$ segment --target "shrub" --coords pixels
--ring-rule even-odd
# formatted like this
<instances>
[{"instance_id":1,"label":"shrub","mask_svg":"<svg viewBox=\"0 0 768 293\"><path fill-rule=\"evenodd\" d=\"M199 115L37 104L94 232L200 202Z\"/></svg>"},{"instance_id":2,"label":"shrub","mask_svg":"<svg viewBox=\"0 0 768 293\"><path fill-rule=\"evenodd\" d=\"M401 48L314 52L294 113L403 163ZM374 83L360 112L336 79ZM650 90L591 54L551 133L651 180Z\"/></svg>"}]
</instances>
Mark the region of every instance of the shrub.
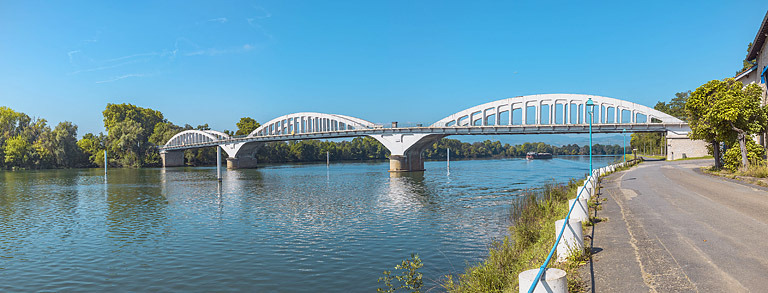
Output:
<instances>
[{"instance_id":1,"label":"shrub","mask_svg":"<svg viewBox=\"0 0 768 293\"><path fill-rule=\"evenodd\" d=\"M742 167L742 162L741 151L740 147L738 143L732 143L729 147L725 154L724 159L724 167L730 171L735 172ZM747 157L751 164L758 164L764 162L763 158L765 155L765 151L762 147L758 145L751 139L746 139Z\"/></svg>"}]
</instances>

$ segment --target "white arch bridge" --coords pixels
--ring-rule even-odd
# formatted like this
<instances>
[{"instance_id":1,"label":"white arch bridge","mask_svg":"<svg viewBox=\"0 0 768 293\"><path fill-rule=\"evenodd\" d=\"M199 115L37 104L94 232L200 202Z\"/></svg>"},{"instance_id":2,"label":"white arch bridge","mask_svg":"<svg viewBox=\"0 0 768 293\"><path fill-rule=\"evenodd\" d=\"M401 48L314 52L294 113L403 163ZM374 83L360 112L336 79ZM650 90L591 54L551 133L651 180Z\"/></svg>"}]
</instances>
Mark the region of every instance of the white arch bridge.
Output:
<instances>
[{"instance_id":1,"label":"white arch bridge","mask_svg":"<svg viewBox=\"0 0 768 293\"><path fill-rule=\"evenodd\" d=\"M247 168L256 166L255 150L264 143L278 141L339 138L362 136L371 136L390 150L390 172L424 171L421 152L443 137L451 135L545 134L589 133L589 116L586 104L589 98L594 104L592 133L651 132L687 133L690 129L686 123L672 116L642 105L607 97L570 94L548 94L515 97L495 101L469 108L446 117L427 127L397 127L387 128L362 119L343 115L306 112L290 114L273 119L243 137L232 137L222 132L206 130L189 130L178 133L160 148L163 163L166 167L183 165L183 150L195 148L218 146L228 154L227 168Z\"/></svg>"}]
</instances>

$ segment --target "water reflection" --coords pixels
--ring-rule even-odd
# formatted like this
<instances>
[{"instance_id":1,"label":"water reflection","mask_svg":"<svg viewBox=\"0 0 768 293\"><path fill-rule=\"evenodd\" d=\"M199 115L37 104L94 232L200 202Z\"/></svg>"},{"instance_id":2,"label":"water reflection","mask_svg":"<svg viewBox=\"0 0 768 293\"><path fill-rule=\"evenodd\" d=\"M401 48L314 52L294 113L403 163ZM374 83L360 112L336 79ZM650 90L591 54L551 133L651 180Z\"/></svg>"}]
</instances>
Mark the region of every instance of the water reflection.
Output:
<instances>
[{"instance_id":1,"label":"water reflection","mask_svg":"<svg viewBox=\"0 0 768 293\"><path fill-rule=\"evenodd\" d=\"M268 166L259 169L226 170L221 183L216 181L216 168L110 169L105 185L103 169L16 172L1 172L0 190L0 291L49 291L72 290L113 291L115 287L125 291L167 290L172 291L226 291L230 290L327 292L334 291L375 291L382 270L389 269L413 252L419 253L424 261L425 282L428 287L435 286L434 280L447 273L463 271L464 263L476 261L487 253L487 243L506 233L507 208L522 190L553 179L560 181L583 174L588 161L555 159L548 162L529 162L518 160L452 161L449 177L445 162L426 162L427 172L392 174L387 172L387 163L338 163L328 167L322 164Z\"/></svg>"},{"instance_id":2,"label":"water reflection","mask_svg":"<svg viewBox=\"0 0 768 293\"><path fill-rule=\"evenodd\" d=\"M143 242L168 232L166 212L168 201L160 183L157 179L155 170L141 169L125 169L120 172L120 176L109 176L107 187L107 213L106 217L108 237L114 241L119 248L135 243Z\"/></svg>"}]
</instances>

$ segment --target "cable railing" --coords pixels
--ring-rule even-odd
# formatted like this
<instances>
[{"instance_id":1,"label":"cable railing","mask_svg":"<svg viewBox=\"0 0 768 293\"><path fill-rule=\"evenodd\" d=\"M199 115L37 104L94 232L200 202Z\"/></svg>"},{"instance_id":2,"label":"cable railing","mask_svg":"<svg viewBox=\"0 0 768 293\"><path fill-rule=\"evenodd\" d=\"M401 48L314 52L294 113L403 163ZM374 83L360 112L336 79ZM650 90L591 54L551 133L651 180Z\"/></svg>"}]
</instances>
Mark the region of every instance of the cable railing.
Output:
<instances>
[{"instance_id":1,"label":"cable railing","mask_svg":"<svg viewBox=\"0 0 768 293\"><path fill-rule=\"evenodd\" d=\"M527 292L529 293L533 293L547 268L551 260L557 249L557 247L563 237L565 230L569 225L569 221L571 214L585 191L589 193L597 193L595 192L597 185L597 179L601 176L614 171L619 167L626 166L627 163L631 163L632 161L625 163L617 163L601 168L592 170L582 186L577 191L576 197L570 207L554 243L547 257L539 269L536 276Z\"/></svg>"}]
</instances>

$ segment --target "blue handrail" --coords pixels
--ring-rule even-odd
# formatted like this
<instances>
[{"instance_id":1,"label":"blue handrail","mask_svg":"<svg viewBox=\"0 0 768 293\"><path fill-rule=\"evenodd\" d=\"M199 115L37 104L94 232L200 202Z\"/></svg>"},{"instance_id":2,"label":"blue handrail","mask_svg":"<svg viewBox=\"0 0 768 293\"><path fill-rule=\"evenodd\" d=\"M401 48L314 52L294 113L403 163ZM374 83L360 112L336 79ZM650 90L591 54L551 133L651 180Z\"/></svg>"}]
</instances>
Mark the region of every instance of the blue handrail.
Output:
<instances>
[{"instance_id":1,"label":"blue handrail","mask_svg":"<svg viewBox=\"0 0 768 293\"><path fill-rule=\"evenodd\" d=\"M556 250L557 245L561 239L564 232L566 226L568 226L568 221L571 213L573 209L578 201L581 194L586 188L586 185L582 185L580 190L577 194L576 199L569 209L568 213L565 218L562 228L557 237L556 241L548 255L545 261L540 268L531 286L528 291L528 293L533 293L534 290L540 279L542 274L548 265L552 257ZM595 179L593 179L593 175L590 175L585 183Z\"/></svg>"}]
</instances>

